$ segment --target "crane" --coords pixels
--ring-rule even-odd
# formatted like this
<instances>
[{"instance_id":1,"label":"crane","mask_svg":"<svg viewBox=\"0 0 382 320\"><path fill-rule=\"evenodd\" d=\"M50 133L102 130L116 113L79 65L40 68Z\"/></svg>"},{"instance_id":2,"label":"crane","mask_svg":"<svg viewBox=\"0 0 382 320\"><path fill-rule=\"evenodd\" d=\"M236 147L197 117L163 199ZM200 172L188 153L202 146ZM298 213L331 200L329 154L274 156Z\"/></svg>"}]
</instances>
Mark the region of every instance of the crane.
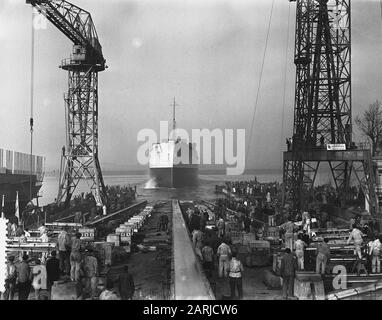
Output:
<instances>
[{"instance_id":1,"label":"crane","mask_svg":"<svg viewBox=\"0 0 382 320\"><path fill-rule=\"evenodd\" d=\"M293 133L292 146L284 155L283 181L285 187L284 202L289 202L295 210L306 210L321 163L327 163L329 167L341 204L345 204L349 195L350 182L352 177L357 180L365 196L368 205L372 213L378 212L378 203L375 192L375 181L370 150L364 149L358 149L352 141L352 126L351 67L351 10L350 0L288 0L296 3L296 16L295 51L294 62L296 66L296 78Z\"/></svg>"},{"instance_id":2,"label":"crane","mask_svg":"<svg viewBox=\"0 0 382 320\"><path fill-rule=\"evenodd\" d=\"M38 12L42 14L73 43L73 51L70 58L62 60L60 68L68 72L68 91L64 96L66 120L66 145L62 150L59 186L58 195L56 201L69 206L72 195L81 180L85 180L94 194L97 206L107 205L107 196L98 157L98 73L103 71L107 68L106 63L94 24L90 13L65 0L26 0L27 4L32 5Z\"/></svg>"}]
</instances>

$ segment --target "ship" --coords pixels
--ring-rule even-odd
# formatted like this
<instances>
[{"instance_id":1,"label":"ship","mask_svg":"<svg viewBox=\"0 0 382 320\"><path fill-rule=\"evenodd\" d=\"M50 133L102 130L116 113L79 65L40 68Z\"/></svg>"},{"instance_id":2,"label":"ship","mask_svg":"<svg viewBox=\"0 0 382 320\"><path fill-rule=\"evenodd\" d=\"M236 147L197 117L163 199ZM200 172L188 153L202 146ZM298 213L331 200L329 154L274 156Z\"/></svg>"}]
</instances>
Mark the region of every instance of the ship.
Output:
<instances>
[{"instance_id":1,"label":"ship","mask_svg":"<svg viewBox=\"0 0 382 320\"><path fill-rule=\"evenodd\" d=\"M4 208L2 209L6 218L14 217L15 211L15 203L18 195L20 213L32 199L37 199L41 196L40 191L43 181L45 166L45 157L2 149L0 149L0 200L2 205L2 199L4 199Z\"/></svg>"},{"instance_id":2,"label":"ship","mask_svg":"<svg viewBox=\"0 0 382 320\"><path fill-rule=\"evenodd\" d=\"M176 188L181 187L194 186L198 184L198 173L199 169L198 162L199 162L198 155L195 144L186 141L176 136L175 106L176 107L175 97L172 105L173 109L173 124L172 137L164 141L153 144L150 151L149 160L149 172L150 178L155 187L163 187Z\"/></svg>"}]
</instances>

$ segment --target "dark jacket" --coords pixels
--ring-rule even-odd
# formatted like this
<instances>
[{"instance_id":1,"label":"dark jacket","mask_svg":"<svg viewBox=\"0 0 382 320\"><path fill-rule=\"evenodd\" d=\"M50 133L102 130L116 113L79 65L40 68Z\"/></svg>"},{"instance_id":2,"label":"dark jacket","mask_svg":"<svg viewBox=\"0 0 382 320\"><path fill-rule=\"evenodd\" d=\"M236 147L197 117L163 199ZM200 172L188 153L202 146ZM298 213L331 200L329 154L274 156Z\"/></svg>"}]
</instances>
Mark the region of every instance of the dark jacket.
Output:
<instances>
[{"instance_id":1,"label":"dark jacket","mask_svg":"<svg viewBox=\"0 0 382 320\"><path fill-rule=\"evenodd\" d=\"M120 275L119 276L119 292L122 299L127 299L131 298L134 294L135 290L135 287L132 275L128 273L124 273Z\"/></svg>"},{"instance_id":2,"label":"dark jacket","mask_svg":"<svg viewBox=\"0 0 382 320\"><path fill-rule=\"evenodd\" d=\"M48 259L46 263L47 277L47 283L50 285L52 285L54 281L55 281L59 280L60 274L59 261L57 258L53 257L49 259Z\"/></svg>"},{"instance_id":3,"label":"dark jacket","mask_svg":"<svg viewBox=\"0 0 382 320\"><path fill-rule=\"evenodd\" d=\"M290 254L286 254L282 259L281 262L280 273L282 277L287 277L294 276L296 271L298 268L297 260L295 255L291 253Z\"/></svg>"}]
</instances>

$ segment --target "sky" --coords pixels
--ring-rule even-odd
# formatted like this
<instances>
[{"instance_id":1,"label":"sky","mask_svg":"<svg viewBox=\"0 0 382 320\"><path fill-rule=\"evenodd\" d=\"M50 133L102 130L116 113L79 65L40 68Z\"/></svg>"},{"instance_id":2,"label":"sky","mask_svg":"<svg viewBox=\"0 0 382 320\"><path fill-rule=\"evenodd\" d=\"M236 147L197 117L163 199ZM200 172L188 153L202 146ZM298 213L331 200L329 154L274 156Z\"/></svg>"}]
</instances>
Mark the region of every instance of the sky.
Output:
<instances>
[{"instance_id":1,"label":"sky","mask_svg":"<svg viewBox=\"0 0 382 320\"><path fill-rule=\"evenodd\" d=\"M137 150L141 143L136 140L140 129L151 128L158 132L160 120L171 120L171 103L174 95L179 106L177 110L177 125L185 129L245 129L247 143L254 108L272 0L72 0L75 4L91 12L109 69L99 74L99 157L103 168L124 168L137 166ZM267 50L253 133L248 158L248 169L281 169L281 150L285 149L285 137L292 136L295 72L293 56L295 17L295 4L285 0L275 0ZM30 107L31 23L31 7L25 4L25 0L0 0L0 63L2 75L0 79L0 147L29 153L30 143L29 127ZM57 67L62 59L69 57L73 44L48 22L47 30L36 30L34 96L34 153L46 156L46 170L58 169L62 147L65 143L65 119L63 95L67 90L67 73ZM382 23L379 1L363 0L352 0L352 78L353 118L364 111L368 104L378 99L382 100L381 86L382 82ZM284 72L285 67L287 71L284 117L283 104ZM356 132L353 140L363 140Z\"/></svg>"}]
</instances>

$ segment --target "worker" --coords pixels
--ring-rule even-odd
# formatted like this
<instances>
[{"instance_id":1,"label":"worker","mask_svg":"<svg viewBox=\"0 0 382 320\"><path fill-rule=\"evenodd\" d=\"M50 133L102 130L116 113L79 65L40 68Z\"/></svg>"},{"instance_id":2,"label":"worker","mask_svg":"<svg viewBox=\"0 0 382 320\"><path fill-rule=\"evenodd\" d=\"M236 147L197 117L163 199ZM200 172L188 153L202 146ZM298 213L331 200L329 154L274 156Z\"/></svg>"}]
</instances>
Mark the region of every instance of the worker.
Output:
<instances>
[{"instance_id":1,"label":"worker","mask_svg":"<svg viewBox=\"0 0 382 320\"><path fill-rule=\"evenodd\" d=\"M223 238L225 235L225 222L223 218L220 218L217 223L218 232L218 236L219 238Z\"/></svg>"},{"instance_id":2,"label":"worker","mask_svg":"<svg viewBox=\"0 0 382 320\"><path fill-rule=\"evenodd\" d=\"M5 285L4 300L13 300L16 286L17 271L14 262L14 256L9 256L7 260L8 260L7 264L5 281Z\"/></svg>"},{"instance_id":3,"label":"worker","mask_svg":"<svg viewBox=\"0 0 382 320\"><path fill-rule=\"evenodd\" d=\"M44 290L45 292L47 289L47 273L45 265L42 265L40 259L36 259L36 264L32 269L32 275L33 279L32 281L32 285L35 291L35 299L37 300L41 300L40 296L40 292Z\"/></svg>"},{"instance_id":4,"label":"worker","mask_svg":"<svg viewBox=\"0 0 382 320\"><path fill-rule=\"evenodd\" d=\"M44 231L44 232L40 237L41 242L46 243L48 243L49 242L49 238L46 231Z\"/></svg>"},{"instance_id":5,"label":"worker","mask_svg":"<svg viewBox=\"0 0 382 320\"><path fill-rule=\"evenodd\" d=\"M212 247L207 243L205 243L202 249L203 265L205 271L207 276L210 277L212 276L212 272L214 268L214 253Z\"/></svg>"},{"instance_id":6,"label":"worker","mask_svg":"<svg viewBox=\"0 0 382 320\"><path fill-rule=\"evenodd\" d=\"M133 277L129 272L129 268L126 264L124 267L124 273L120 274L119 277L118 281L119 285L119 292L122 300L132 300L135 290L135 286L134 282Z\"/></svg>"},{"instance_id":7,"label":"worker","mask_svg":"<svg viewBox=\"0 0 382 320\"><path fill-rule=\"evenodd\" d=\"M85 278L85 293L91 297L94 300L96 296L98 283L98 275L99 277L98 264L97 259L94 257L93 248L89 247L86 251L86 254L83 261L83 267Z\"/></svg>"},{"instance_id":8,"label":"worker","mask_svg":"<svg viewBox=\"0 0 382 320\"><path fill-rule=\"evenodd\" d=\"M24 231L24 235L27 239L31 237L31 235L28 228L25 228Z\"/></svg>"},{"instance_id":9,"label":"worker","mask_svg":"<svg viewBox=\"0 0 382 320\"><path fill-rule=\"evenodd\" d=\"M42 223L42 225L38 228L40 235L40 236L44 234L46 232L46 228L44 223Z\"/></svg>"},{"instance_id":10,"label":"worker","mask_svg":"<svg viewBox=\"0 0 382 320\"><path fill-rule=\"evenodd\" d=\"M225 243L225 239L223 239L221 244L220 245L217 250L217 254L219 263L218 267L219 269L219 276L220 278L229 276L228 275L229 261L230 261L231 251L230 246Z\"/></svg>"},{"instance_id":11,"label":"worker","mask_svg":"<svg viewBox=\"0 0 382 320\"><path fill-rule=\"evenodd\" d=\"M8 238L12 237L12 224L13 223L9 222L7 224L7 234Z\"/></svg>"},{"instance_id":12,"label":"worker","mask_svg":"<svg viewBox=\"0 0 382 320\"><path fill-rule=\"evenodd\" d=\"M330 258L330 248L328 244L329 240L328 238L324 238L322 243L318 244L317 248L316 265L316 273L319 274L325 274L326 266Z\"/></svg>"},{"instance_id":13,"label":"worker","mask_svg":"<svg viewBox=\"0 0 382 320\"><path fill-rule=\"evenodd\" d=\"M17 267L17 278L16 282L18 287L18 296L19 300L28 300L29 295L31 287L31 279L32 275L30 271L30 268L28 263L28 259L29 259L28 255L24 254L22 257L22 261Z\"/></svg>"},{"instance_id":14,"label":"worker","mask_svg":"<svg viewBox=\"0 0 382 320\"><path fill-rule=\"evenodd\" d=\"M298 238L295 243L295 253L297 257L298 265L298 269L300 270L304 270L304 250L306 246L306 244L302 239L302 233L298 234Z\"/></svg>"},{"instance_id":15,"label":"worker","mask_svg":"<svg viewBox=\"0 0 382 320\"><path fill-rule=\"evenodd\" d=\"M203 233L205 230L205 229L208 219L208 212L207 214L207 215L206 215L204 210L201 211L200 222L200 229Z\"/></svg>"},{"instance_id":16,"label":"worker","mask_svg":"<svg viewBox=\"0 0 382 320\"><path fill-rule=\"evenodd\" d=\"M59 251L60 269L62 274L67 276L70 272L70 238L67 232L67 228L64 228L60 233L58 236L58 247Z\"/></svg>"},{"instance_id":17,"label":"worker","mask_svg":"<svg viewBox=\"0 0 382 320\"><path fill-rule=\"evenodd\" d=\"M77 232L75 236L75 239L73 239L71 248L70 259L71 271L70 269L71 280L74 281L79 281L80 267L81 262L82 258L83 245L81 239L81 233Z\"/></svg>"},{"instance_id":18,"label":"worker","mask_svg":"<svg viewBox=\"0 0 382 320\"><path fill-rule=\"evenodd\" d=\"M246 214L243 221L244 230L247 234L248 233L250 232L251 220L248 214Z\"/></svg>"},{"instance_id":19,"label":"worker","mask_svg":"<svg viewBox=\"0 0 382 320\"><path fill-rule=\"evenodd\" d=\"M60 276L60 272L59 261L56 257L56 251L52 251L51 253L51 257L47 260L46 264L47 280L47 289L49 293L49 296L51 296L51 289L54 283L54 281L58 281Z\"/></svg>"},{"instance_id":20,"label":"worker","mask_svg":"<svg viewBox=\"0 0 382 320\"><path fill-rule=\"evenodd\" d=\"M280 272L283 282L283 297L286 301L289 297L293 297L293 290L295 273L298 268L297 261L296 257L291 252L290 248L286 248L285 251L286 254L282 257L281 261Z\"/></svg>"},{"instance_id":21,"label":"worker","mask_svg":"<svg viewBox=\"0 0 382 320\"><path fill-rule=\"evenodd\" d=\"M285 231L285 236L284 234L285 240L285 247L290 249L291 251L293 250L294 234L294 223L288 218L287 222L286 222L279 227Z\"/></svg>"},{"instance_id":22,"label":"worker","mask_svg":"<svg viewBox=\"0 0 382 320\"><path fill-rule=\"evenodd\" d=\"M353 228L347 241L347 245L348 243L349 245L352 240L354 241L355 249L355 254L357 255L358 259L362 259L362 256L361 247L363 243L363 238L364 234L359 230L356 224L355 224L352 226Z\"/></svg>"},{"instance_id":23,"label":"worker","mask_svg":"<svg viewBox=\"0 0 382 320\"><path fill-rule=\"evenodd\" d=\"M81 211L77 211L75 214L74 221L74 223L80 223L78 224L82 223L82 213Z\"/></svg>"},{"instance_id":24,"label":"worker","mask_svg":"<svg viewBox=\"0 0 382 320\"><path fill-rule=\"evenodd\" d=\"M13 224L12 222L11 229L11 236L13 237L17 236L16 235L17 226L15 222Z\"/></svg>"},{"instance_id":25,"label":"worker","mask_svg":"<svg viewBox=\"0 0 382 320\"><path fill-rule=\"evenodd\" d=\"M105 288L101 293L99 297L99 300L121 300L115 291L113 283L111 279L107 279Z\"/></svg>"},{"instance_id":26,"label":"worker","mask_svg":"<svg viewBox=\"0 0 382 320\"><path fill-rule=\"evenodd\" d=\"M16 231L16 237L20 237L24 235L24 232L22 224L19 224Z\"/></svg>"},{"instance_id":27,"label":"worker","mask_svg":"<svg viewBox=\"0 0 382 320\"><path fill-rule=\"evenodd\" d=\"M229 279L231 295L231 300L235 299L235 292L237 287L238 295L238 299L242 299L243 294L242 285L242 274L244 270L243 266L240 260L237 259L237 255L236 251L232 251L232 258L229 263Z\"/></svg>"},{"instance_id":28,"label":"worker","mask_svg":"<svg viewBox=\"0 0 382 320\"><path fill-rule=\"evenodd\" d=\"M371 263L372 267L372 273L380 273L380 257L382 246L382 236L380 236L375 240L374 240L370 248L369 254L371 255L372 259Z\"/></svg>"},{"instance_id":29,"label":"worker","mask_svg":"<svg viewBox=\"0 0 382 320\"><path fill-rule=\"evenodd\" d=\"M168 230L168 226L169 220L168 215L165 213L163 213L163 219L162 217L163 221L162 219L163 230L166 231Z\"/></svg>"},{"instance_id":30,"label":"worker","mask_svg":"<svg viewBox=\"0 0 382 320\"><path fill-rule=\"evenodd\" d=\"M199 227L196 227L192 233L192 239L195 251L195 252L200 259L202 260L203 258L201 250L202 249L203 239L203 234L199 229Z\"/></svg>"}]
</instances>

